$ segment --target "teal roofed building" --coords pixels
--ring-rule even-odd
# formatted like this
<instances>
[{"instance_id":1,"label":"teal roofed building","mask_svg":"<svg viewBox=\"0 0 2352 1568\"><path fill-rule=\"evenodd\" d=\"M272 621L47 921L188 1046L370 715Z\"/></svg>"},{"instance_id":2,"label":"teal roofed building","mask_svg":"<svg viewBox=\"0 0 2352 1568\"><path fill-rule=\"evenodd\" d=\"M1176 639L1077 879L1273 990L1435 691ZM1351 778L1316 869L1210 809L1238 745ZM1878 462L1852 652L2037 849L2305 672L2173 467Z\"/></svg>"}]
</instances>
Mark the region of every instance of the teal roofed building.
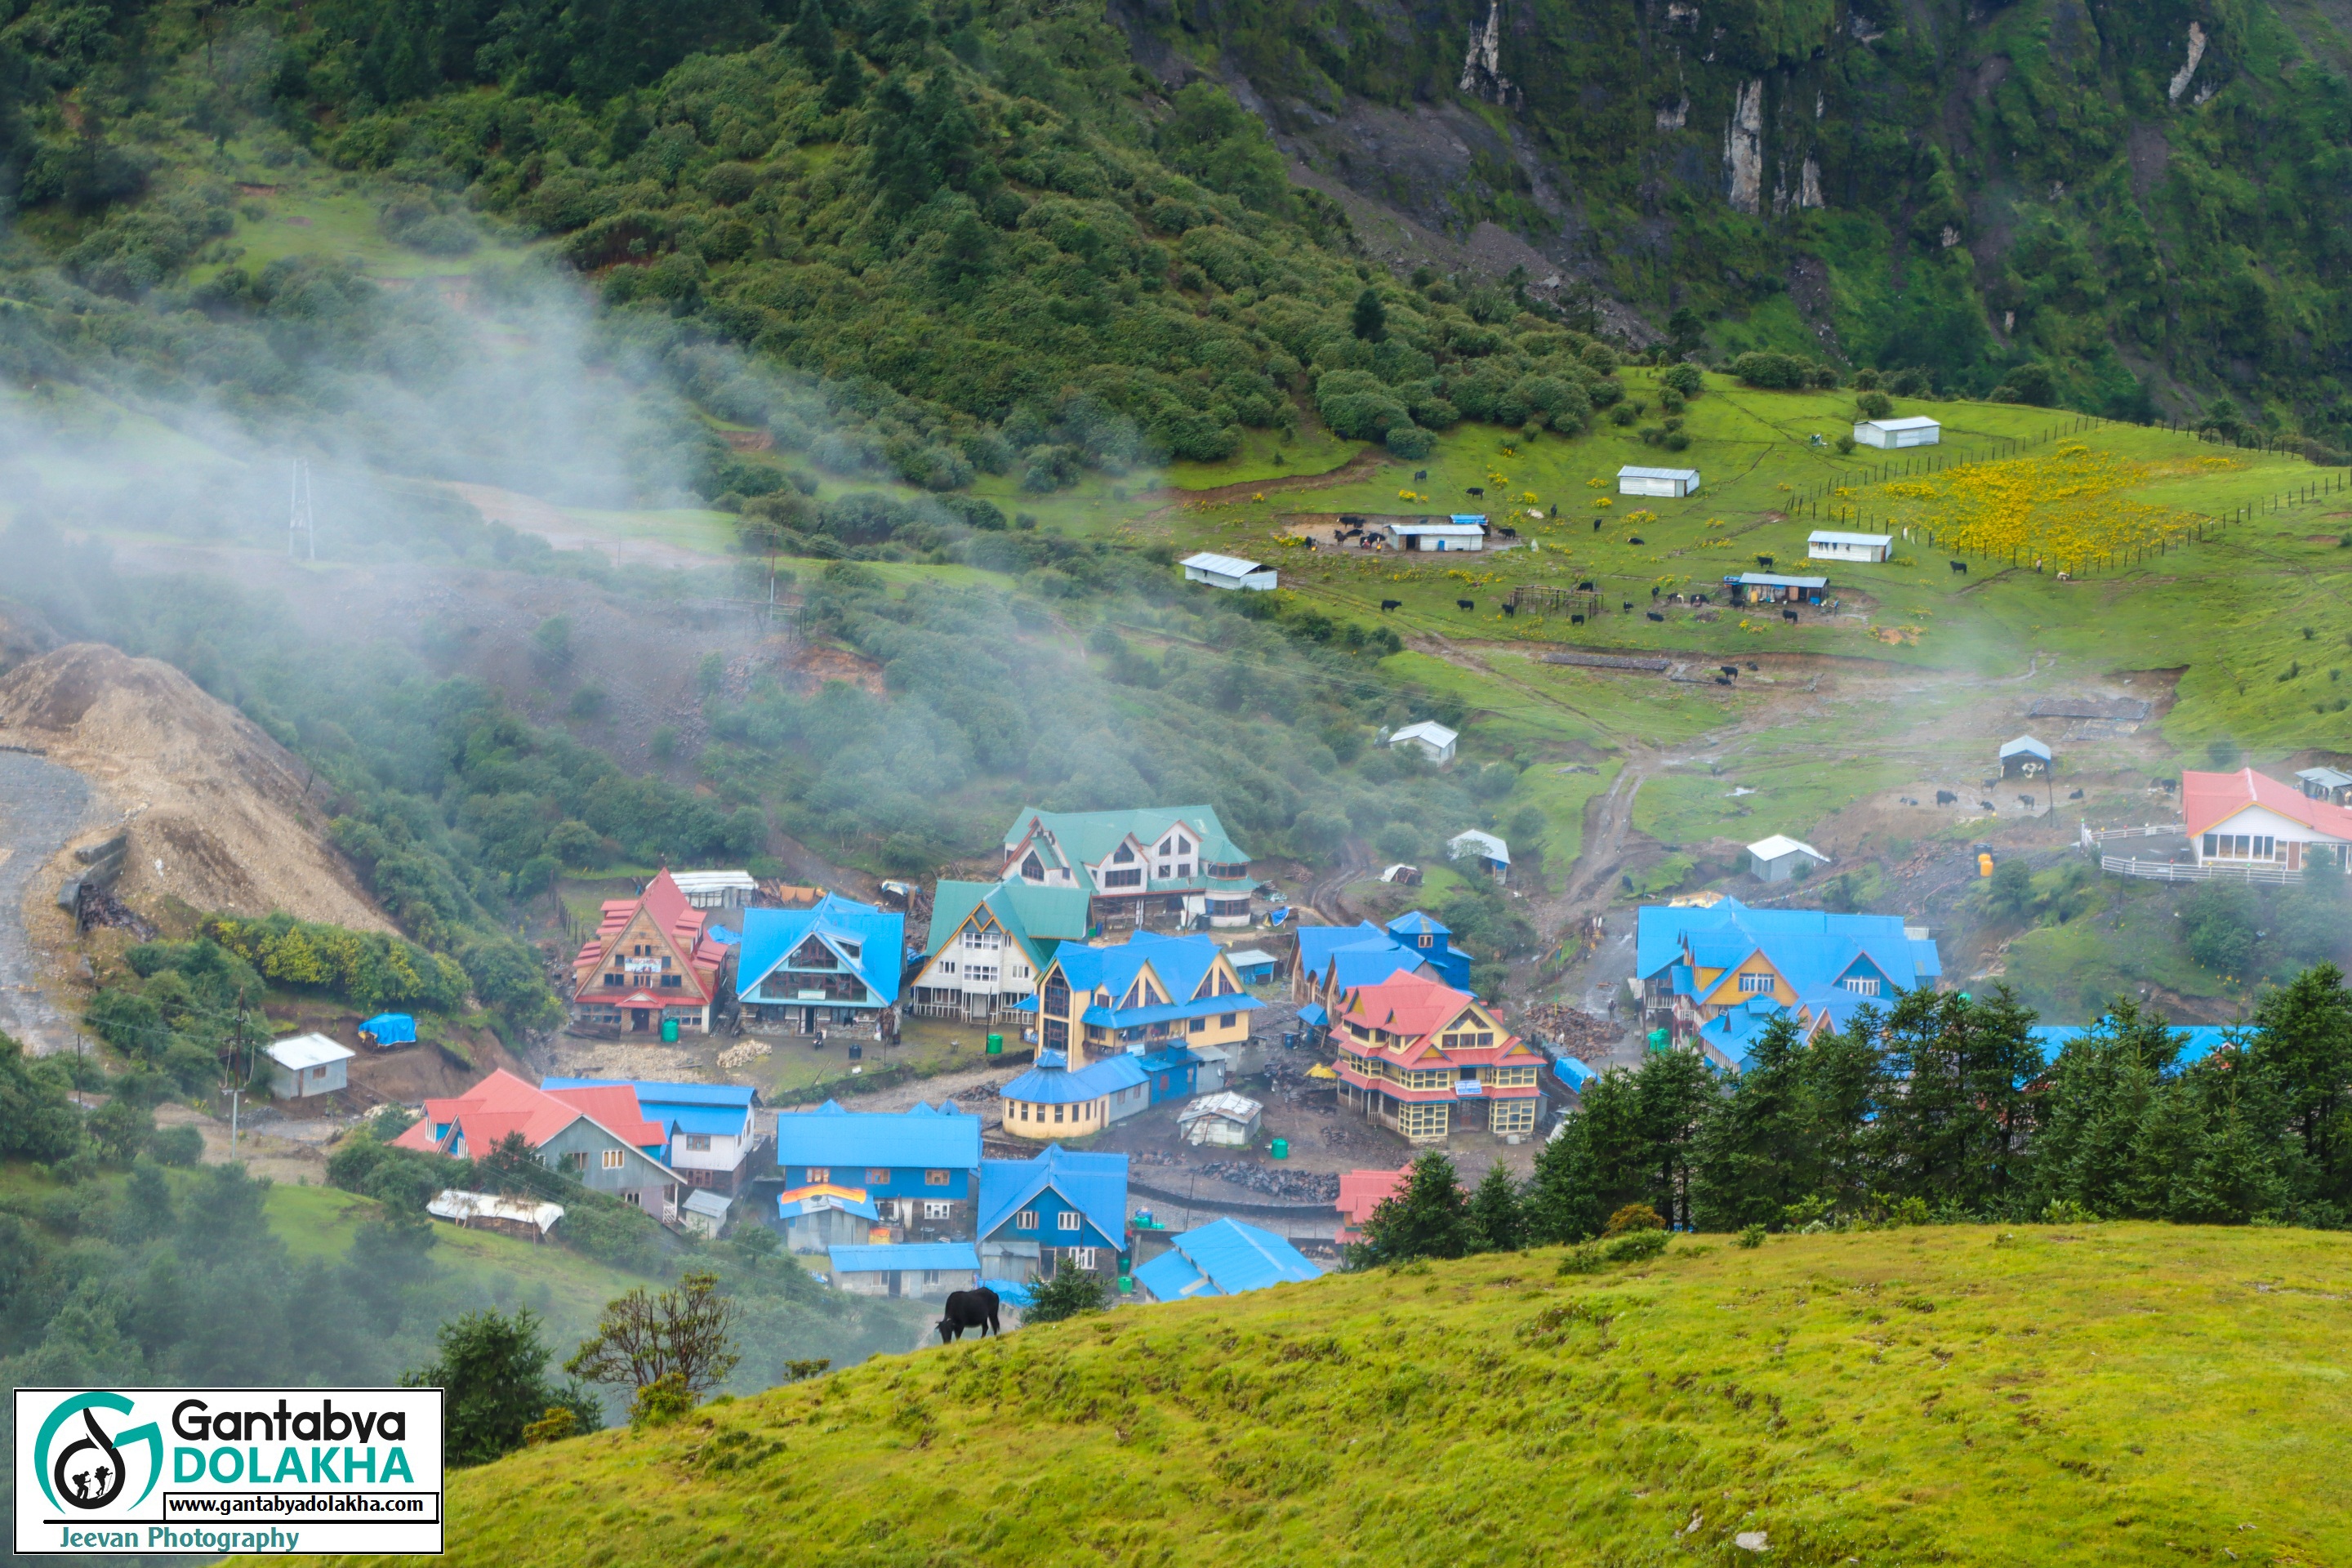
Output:
<instances>
[{"instance_id":1,"label":"teal roofed building","mask_svg":"<svg viewBox=\"0 0 2352 1568\"><path fill-rule=\"evenodd\" d=\"M1215 927L1243 927L1251 921L1249 855L1228 836L1213 807L1204 805L1089 813L1052 813L1024 807L1004 837L1002 879L1036 888L1075 889L1087 895L1091 922L1097 927L1176 925L1195 915Z\"/></svg>"},{"instance_id":2,"label":"teal roofed building","mask_svg":"<svg viewBox=\"0 0 2352 1568\"><path fill-rule=\"evenodd\" d=\"M1028 885L1018 881L996 883L943 880L937 884L922 966L909 988L905 1010L917 1016L988 1021L1030 997L1041 975L1064 941L1084 941L1089 931L1089 896L1079 888Z\"/></svg>"}]
</instances>

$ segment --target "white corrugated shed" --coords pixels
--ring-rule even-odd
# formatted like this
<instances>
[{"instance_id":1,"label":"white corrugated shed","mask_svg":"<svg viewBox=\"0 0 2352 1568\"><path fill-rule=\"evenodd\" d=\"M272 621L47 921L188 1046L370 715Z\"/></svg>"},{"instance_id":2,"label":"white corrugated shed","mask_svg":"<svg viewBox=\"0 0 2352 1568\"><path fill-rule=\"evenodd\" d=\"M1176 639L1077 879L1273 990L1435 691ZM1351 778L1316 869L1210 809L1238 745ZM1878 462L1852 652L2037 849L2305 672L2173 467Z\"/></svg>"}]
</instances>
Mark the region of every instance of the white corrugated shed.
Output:
<instances>
[{"instance_id":1,"label":"white corrugated shed","mask_svg":"<svg viewBox=\"0 0 2352 1568\"><path fill-rule=\"evenodd\" d=\"M1204 551L1187 558L1181 563L1187 580L1229 590L1266 591L1276 587L1277 574L1274 569L1255 562Z\"/></svg>"},{"instance_id":2,"label":"white corrugated shed","mask_svg":"<svg viewBox=\"0 0 2352 1568\"><path fill-rule=\"evenodd\" d=\"M1452 761L1455 754L1458 731L1433 721L1423 721L1404 726L1391 735L1387 743L1392 747L1402 744L1414 745L1433 761L1442 764Z\"/></svg>"},{"instance_id":3,"label":"white corrugated shed","mask_svg":"<svg viewBox=\"0 0 2352 1568\"><path fill-rule=\"evenodd\" d=\"M1180 1127L1191 1143L1243 1146L1249 1142L1260 1126L1263 1107L1257 1102L1232 1091L1220 1091L1194 1100L1178 1117Z\"/></svg>"},{"instance_id":4,"label":"white corrugated shed","mask_svg":"<svg viewBox=\"0 0 2352 1568\"><path fill-rule=\"evenodd\" d=\"M1853 428L1853 438L1857 444L1882 448L1907 447L1940 444L1940 423L1926 416L1907 416L1897 418L1871 419L1856 423Z\"/></svg>"},{"instance_id":5,"label":"white corrugated shed","mask_svg":"<svg viewBox=\"0 0 2352 1568\"><path fill-rule=\"evenodd\" d=\"M1617 475L1619 494L1623 495L1675 499L1697 493L1702 483L1700 472L1694 468L1666 468L1628 465L1621 468Z\"/></svg>"},{"instance_id":6,"label":"white corrugated shed","mask_svg":"<svg viewBox=\"0 0 2352 1568\"><path fill-rule=\"evenodd\" d=\"M748 908L758 889L755 879L746 870L673 871L672 879L685 896L689 906L698 909Z\"/></svg>"},{"instance_id":7,"label":"white corrugated shed","mask_svg":"<svg viewBox=\"0 0 2352 1568\"><path fill-rule=\"evenodd\" d=\"M313 1033L291 1037L270 1046L265 1053L272 1062L273 1093L282 1100L334 1092L348 1086L348 1063L357 1053L324 1036Z\"/></svg>"},{"instance_id":8,"label":"white corrugated shed","mask_svg":"<svg viewBox=\"0 0 2352 1568\"><path fill-rule=\"evenodd\" d=\"M1808 536L1809 558L1883 563L1890 556L1893 540L1891 535L1816 530Z\"/></svg>"},{"instance_id":9,"label":"white corrugated shed","mask_svg":"<svg viewBox=\"0 0 2352 1568\"><path fill-rule=\"evenodd\" d=\"M1781 835L1776 835L1746 846L1750 856L1752 875L1769 882L1787 879L1794 875L1797 868L1807 860L1826 863L1830 858L1808 844Z\"/></svg>"},{"instance_id":10,"label":"white corrugated shed","mask_svg":"<svg viewBox=\"0 0 2352 1568\"><path fill-rule=\"evenodd\" d=\"M507 1195L445 1189L426 1205L428 1215L460 1225L478 1220L496 1220L531 1227L543 1237L566 1213L564 1206L550 1202L538 1202Z\"/></svg>"}]
</instances>

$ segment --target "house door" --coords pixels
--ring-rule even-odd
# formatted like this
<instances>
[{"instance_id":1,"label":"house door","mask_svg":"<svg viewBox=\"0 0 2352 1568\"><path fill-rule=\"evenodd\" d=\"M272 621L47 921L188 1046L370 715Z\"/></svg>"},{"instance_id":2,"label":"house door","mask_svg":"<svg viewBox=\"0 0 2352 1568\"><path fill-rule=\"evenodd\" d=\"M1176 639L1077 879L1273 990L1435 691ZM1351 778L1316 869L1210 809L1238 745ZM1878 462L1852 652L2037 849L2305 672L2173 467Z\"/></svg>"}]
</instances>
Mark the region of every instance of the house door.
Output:
<instances>
[{"instance_id":1,"label":"house door","mask_svg":"<svg viewBox=\"0 0 2352 1568\"><path fill-rule=\"evenodd\" d=\"M647 1032L649 1028L649 1012L645 1009L631 1009L630 1013L632 1032Z\"/></svg>"},{"instance_id":2,"label":"house door","mask_svg":"<svg viewBox=\"0 0 2352 1568\"><path fill-rule=\"evenodd\" d=\"M816 1030L816 1016L817 1011L814 1006L803 1008L803 1027L801 1032L806 1035L814 1035Z\"/></svg>"},{"instance_id":3,"label":"house door","mask_svg":"<svg viewBox=\"0 0 2352 1568\"><path fill-rule=\"evenodd\" d=\"M887 1293L889 1298L898 1299L901 1293L902 1270L889 1270L887 1275Z\"/></svg>"}]
</instances>

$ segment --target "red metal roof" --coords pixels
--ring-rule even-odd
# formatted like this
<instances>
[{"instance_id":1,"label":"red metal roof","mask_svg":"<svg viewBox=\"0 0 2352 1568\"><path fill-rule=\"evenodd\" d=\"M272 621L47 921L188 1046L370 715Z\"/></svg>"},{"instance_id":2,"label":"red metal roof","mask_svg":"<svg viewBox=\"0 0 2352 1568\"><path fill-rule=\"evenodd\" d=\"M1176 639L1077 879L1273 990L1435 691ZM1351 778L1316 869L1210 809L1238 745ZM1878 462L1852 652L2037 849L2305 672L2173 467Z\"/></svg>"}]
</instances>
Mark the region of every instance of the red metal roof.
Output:
<instances>
[{"instance_id":1,"label":"red metal roof","mask_svg":"<svg viewBox=\"0 0 2352 1568\"><path fill-rule=\"evenodd\" d=\"M667 1005L677 1005L688 1001L698 1007L714 998L726 951L709 939L706 927L708 911L693 908L665 867L636 899L606 900L602 906L600 929L582 948L574 960L576 1001L601 1005L604 1000L593 994L590 984L609 960L613 948L642 908L681 960L692 998L674 998Z\"/></svg>"},{"instance_id":2,"label":"red metal roof","mask_svg":"<svg viewBox=\"0 0 2352 1568\"><path fill-rule=\"evenodd\" d=\"M1341 1173L1336 1206L1349 1228L1359 1229L1381 1202L1401 1191L1410 1175L1410 1166L1391 1170L1358 1170Z\"/></svg>"},{"instance_id":3,"label":"red metal roof","mask_svg":"<svg viewBox=\"0 0 2352 1568\"><path fill-rule=\"evenodd\" d=\"M395 1139L395 1146L430 1152L448 1152L461 1135L469 1156L478 1158L512 1133L520 1132L529 1147L538 1148L584 1116L620 1141L641 1150L667 1144L667 1129L645 1118L634 1088L625 1084L545 1091L499 1068L459 1097L425 1100L424 1119ZM434 1137L436 1127L448 1128L454 1136Z\"/></svg>"},{"instance_id":4,"label":"red metal roof","mask_svg":"<svg viewBox=\"0 0 2352 1568\"><path fill-rule=\"evenodd\" d=\"M2301 790L2246 768L2229 774L2184 771L2182 777L2183 820L2187 834L2192 838L2210 830L2243 811L2257 805L2334 838L2352 841L2352 810L2305 796Z\"/></svg>"}]
</instances>

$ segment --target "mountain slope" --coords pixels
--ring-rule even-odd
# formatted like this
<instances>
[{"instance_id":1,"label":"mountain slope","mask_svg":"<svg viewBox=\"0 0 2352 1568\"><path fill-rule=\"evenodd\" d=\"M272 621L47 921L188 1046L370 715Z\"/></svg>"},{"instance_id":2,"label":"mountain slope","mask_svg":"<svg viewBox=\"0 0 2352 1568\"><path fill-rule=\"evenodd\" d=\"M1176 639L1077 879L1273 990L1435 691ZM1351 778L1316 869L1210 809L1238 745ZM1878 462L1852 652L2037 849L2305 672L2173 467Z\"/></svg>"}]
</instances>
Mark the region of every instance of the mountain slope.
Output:
<instances>
[{"instance_id":1,"label":"mountain slope","mask_svg":"<svg viewBox=\"0 0 2352 1568\"><path fill-rule=\"evenodd\" d=\"M1682 1237L1662 1261L1598 1277L1556 1277L1556 1250L1330 1279L1229 1300L1136 1310L921 1352L728 1405L648 1436L614 1432L521 1455L454 1480L449 1558L454 1563L1447 1563L1752 1561L1734 1537L1761 1531L1774 1563L2153 1562L2169 1547L2210 1560L2336 1562L2352 1551L2352 1488L2340 1468L2343 1296L2352 1286L2352 1240L2312 1232L2114 1226L1953 1228L1772 1238L1760 1252Z\"/></svg>"}]
</instances>

